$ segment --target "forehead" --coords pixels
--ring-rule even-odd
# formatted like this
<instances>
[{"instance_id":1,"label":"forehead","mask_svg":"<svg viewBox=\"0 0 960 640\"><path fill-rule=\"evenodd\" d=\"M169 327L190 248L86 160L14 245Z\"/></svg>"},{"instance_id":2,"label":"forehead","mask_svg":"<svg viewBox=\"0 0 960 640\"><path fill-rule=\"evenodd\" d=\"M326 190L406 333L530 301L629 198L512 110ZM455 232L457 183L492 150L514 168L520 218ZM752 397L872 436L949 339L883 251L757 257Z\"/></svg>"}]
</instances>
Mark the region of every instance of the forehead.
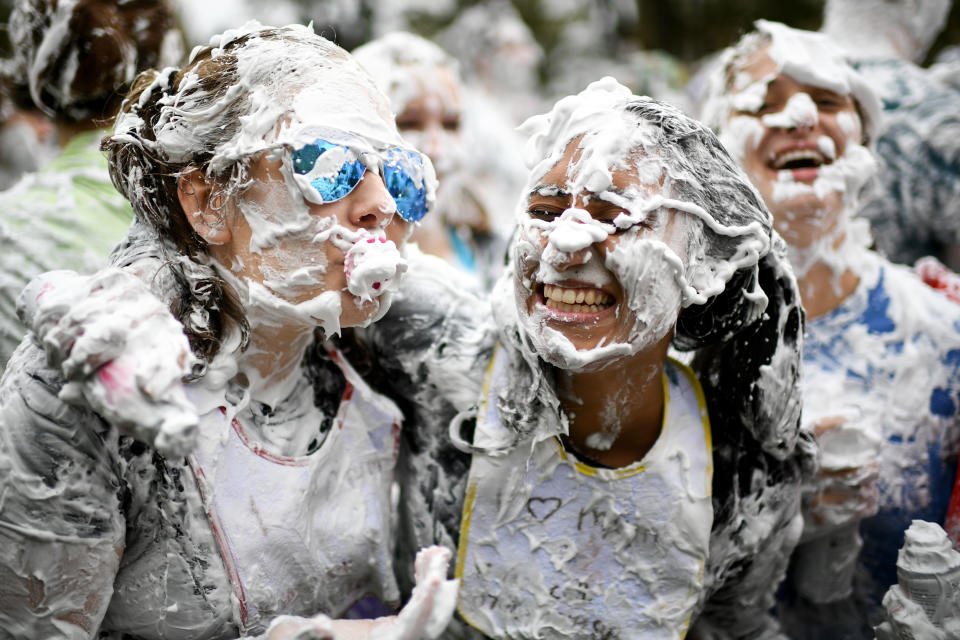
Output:
<instances>
[{"instance_id":1,"label":"forehead","mask_svg":"<svg viewBox=\"0 0 960 640\"><path fill-rule=\"evenodd\" d=\"M370 84L364 82L351 74L340 74L328 73L322 82L311 83L304 87L295 87L284 97L274 98L281 110L277 122L275 139L271 140L269 135L264 138L273 143L287 144L296 147L311 142L317 137L317 130L333 130L349 132L354 136L378 143L401 146L400 138L395 126L392 113L385 97Z\"/></svg>"},{"instance_id":2,"label":"forehead","mask_svg":"<svg viewBox=\"0 0 960 640\"><path fill-rule=\"evenodd\" d=\"M852 97L851 93L836 85L826 86L817 82L815 78L805 77L797 78L775 62L768 53L768 47L751 54L739 67L734 69L733 81L734 85L733 94L752 95L757 102L750 109L739 105L740 110L752 111L759 108L761 101L772 101L785 100L795 94L806 93L814 97L828 94L841 98ZM849 108L854 109L851 101Z\"/></svg>"},{"instance_id":3,"label":"forehead","mask_svg":"<svg viewBox=\"0 0 960 640\"><path fill-rule=\"evenodd\" d=\"M634 149L625 153L594 157L599 151L585 143L585 136L579 136L567 144L561 157L540 179L539 184L556 186L571 196L593 194L610 190L623 193L632 187L639 187L649 193L656 192L663 182L664 169L659 158L645 154L640 149Z\"/></svg>"},{"instance_id":4,"label":"forehead","mask_svg":"<svg viewBox=\"0 0 960 640\"><path fill-rule=\"evenodd\" d=\"M416 65L403 68L407 72L399 74L394 80L390 89L392 100L400 103L400 107L405 108L417 102L414 106L422 106L423 101L432 100L437 100L447 109L458 109L460 104L460 83L453 71L444 67Z\"/></svg>"},{"instance_id":5,"label":"forehead","mask_svg":"<svg viewBox=\"0 0 960 640\"><path fill-rule=\"evenodd\" d=\"M742 85L743 78L735 77L740 74L746 74L751 81L755 81L779 75L780 71L779 65L773 60L769 54L769 45L766 45L745 58L734 70L735 75L734 82L735 88L741 88L737 85Z\"/></svg>"}]
</instances>

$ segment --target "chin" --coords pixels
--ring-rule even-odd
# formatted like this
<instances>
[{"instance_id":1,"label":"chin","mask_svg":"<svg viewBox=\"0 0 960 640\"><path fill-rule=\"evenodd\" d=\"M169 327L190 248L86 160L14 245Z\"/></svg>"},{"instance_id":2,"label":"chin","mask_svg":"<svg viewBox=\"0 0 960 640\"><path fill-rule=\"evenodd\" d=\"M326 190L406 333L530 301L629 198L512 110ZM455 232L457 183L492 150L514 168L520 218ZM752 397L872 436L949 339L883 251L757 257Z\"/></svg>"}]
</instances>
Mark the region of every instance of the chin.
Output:
<instances>
[{"instance_id":1,"label":"chin","mask_svg":"<svg viewBox=\"0 0 960 640\"><path fill-rule=\"evenodd\" d=\"M342 304L344 311L341 317L341 327L367 327L383 317L389 309L391 300L390 295L386 293L371 300L358 304L358 298L349 294L345 295Z\"/></svg>"}]
</instances>

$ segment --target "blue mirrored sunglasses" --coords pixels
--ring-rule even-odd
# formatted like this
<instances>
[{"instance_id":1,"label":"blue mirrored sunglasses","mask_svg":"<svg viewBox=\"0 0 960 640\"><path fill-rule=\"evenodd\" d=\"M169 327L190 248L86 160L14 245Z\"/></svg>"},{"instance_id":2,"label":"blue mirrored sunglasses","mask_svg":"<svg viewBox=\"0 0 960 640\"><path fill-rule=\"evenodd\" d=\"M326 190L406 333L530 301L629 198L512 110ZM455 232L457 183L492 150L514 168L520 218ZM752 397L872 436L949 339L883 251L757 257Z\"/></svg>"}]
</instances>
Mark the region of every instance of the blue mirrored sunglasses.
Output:
<instances>
[{"instance_id":1,"label":"blue mirrored sunglasses","mask_svg":"<svg viewBox=\"0 0 960 640\"><path fill-rule=\"evenodd\" d=\"M423 160L420 154L395 147L384 154L382 175L386 188L396 202L398 213L405 221L416 222L423 218L427 211L426 185L423 176ZM353 160L346 159L334 175L321 176L311 179L309 183L323 203L334 202L348 195L359 183L365 173L366 165L359 159ZM319 139L313 143L292 151L293 171L300 175L309 174L323 154L333 149L342 149L345 158L351 157L348 147ZM416 172L417 176L411 176L410 171Z\"/></svg>"}]
</instances>

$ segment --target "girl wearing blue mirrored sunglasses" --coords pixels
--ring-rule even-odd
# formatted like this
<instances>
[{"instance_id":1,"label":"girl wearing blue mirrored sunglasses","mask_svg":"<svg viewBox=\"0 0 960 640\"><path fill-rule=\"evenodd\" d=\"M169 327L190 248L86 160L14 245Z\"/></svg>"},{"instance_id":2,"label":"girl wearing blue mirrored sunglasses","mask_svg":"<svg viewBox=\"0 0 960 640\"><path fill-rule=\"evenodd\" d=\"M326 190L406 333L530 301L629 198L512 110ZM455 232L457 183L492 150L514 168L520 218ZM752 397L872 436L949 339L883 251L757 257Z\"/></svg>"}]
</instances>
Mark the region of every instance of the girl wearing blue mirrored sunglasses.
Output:
<instances>
[{"instance_id":1,"label":"girl wearing blue mirrored sunglasses","mask_svg":"<svg viewBox=\"0 0 960 640\"><path fill-rule=\"evenodd\" d=\"M0 393L0 425L23 447L0 446L0 628L16 637L236 638L365 637L370 627L398 627L397 640L439 636L453 609L445 549L428 550L416 573L425 584L398 617L337 621L368 593L395 612L403 603L393 554L396 531L392 489L402 417L396 403L372 389L331 337L343 327L367 326L383 314L406 263L401 252L412 222L424 216L434 188L430 163L404 149L386 99L348 53L302 26L270 28L251 22L196 49L183 69L150 70L137 78L104 145L113 182L130 202L137 220L112 258L115 268L69 282L93 338L110 333L131 351L122 359L110 354L77 378L77 406L67 405L56 395L65 385L64 372L49 368L40 344L28 338L15 355ZM98 347L76 333L50 348L78 356ZM333 140L303 133L328 128L342 133ZM430 617L435 599L448 605ZM51 487L42 497L30 487Z\"/></svg>"}]
</instances>

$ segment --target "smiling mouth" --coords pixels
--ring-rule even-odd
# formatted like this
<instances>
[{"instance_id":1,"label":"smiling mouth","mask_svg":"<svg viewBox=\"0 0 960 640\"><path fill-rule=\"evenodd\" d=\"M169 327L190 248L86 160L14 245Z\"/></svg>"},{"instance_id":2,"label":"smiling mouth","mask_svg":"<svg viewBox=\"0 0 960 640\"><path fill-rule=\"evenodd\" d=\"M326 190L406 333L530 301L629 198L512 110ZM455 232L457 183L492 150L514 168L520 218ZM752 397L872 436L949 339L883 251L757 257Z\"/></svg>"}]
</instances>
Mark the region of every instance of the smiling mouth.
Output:
<instances>
[{"instance_id":1,"label":"smiling mouth","mask_svg":"<svg viewBox=\"0 0 960 640\"><path fill-rule=\"evenodd\" d=\"M768 165L776 171L787 170L793 171L808 169L817 169L826 164L830 164L830 160L825 157L822 153L814 149L793 149L781 153L774 156Z\"/></svg>"},{"instance_id":2,"label":"smiling mouth","mask_svg":"<svg viewBox=\"0 0 960 640\"><path fill-rule=\"evenodd\" d=\"M567 313L595 314L605 311L614 305L615 300L612 295L600 289L594 288L569 288L545 283L542 287L542 294L545 306L551 310Z\"/></svg>"}]
</instances>

